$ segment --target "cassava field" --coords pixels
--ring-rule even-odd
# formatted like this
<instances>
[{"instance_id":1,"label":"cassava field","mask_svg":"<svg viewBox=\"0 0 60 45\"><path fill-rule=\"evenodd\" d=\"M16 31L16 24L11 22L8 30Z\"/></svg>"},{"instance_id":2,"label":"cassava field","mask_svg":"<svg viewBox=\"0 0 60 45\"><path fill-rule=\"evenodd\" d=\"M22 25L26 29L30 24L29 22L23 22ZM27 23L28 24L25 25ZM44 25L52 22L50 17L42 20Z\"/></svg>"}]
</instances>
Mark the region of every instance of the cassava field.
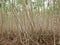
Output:
<instances>
[{"instance_id":1,"label":"cassava field","mask_svg":"<svg viewBox=\"0 0 60 45\"><path fill-rule=\"evenodd\" d=\"M60 0L0 0L0 45L60 45Z\"/></svg>"}]
</instances>

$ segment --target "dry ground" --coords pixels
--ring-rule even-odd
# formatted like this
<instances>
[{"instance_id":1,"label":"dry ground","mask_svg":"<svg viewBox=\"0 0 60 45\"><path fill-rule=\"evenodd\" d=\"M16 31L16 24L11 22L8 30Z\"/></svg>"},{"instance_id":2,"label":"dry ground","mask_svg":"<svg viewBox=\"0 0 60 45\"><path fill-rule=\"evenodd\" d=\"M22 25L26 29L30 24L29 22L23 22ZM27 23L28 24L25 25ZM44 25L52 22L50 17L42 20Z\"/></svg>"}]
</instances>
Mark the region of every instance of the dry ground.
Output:
<instances>
[{"instance_id":1,"label":"dry ground","mask_svg":"<svg viewBox=\"0 0 60 45\"><path fill-rule=\"evenodd\" d=\"M8 31L1 33L0 34L0 45L54 45L54 36L52 35L54 35L52 31L44 31L38 30L40 31L35 32L37 31L30 31L30 33L26 31L27 32L21 32L19 33L16 31L17 32L11 31L8 33ZM59 39L58 33L56 33L55 37L56 45L58 45L58 43L57 43Z\"/></svg>"}]
</instances>

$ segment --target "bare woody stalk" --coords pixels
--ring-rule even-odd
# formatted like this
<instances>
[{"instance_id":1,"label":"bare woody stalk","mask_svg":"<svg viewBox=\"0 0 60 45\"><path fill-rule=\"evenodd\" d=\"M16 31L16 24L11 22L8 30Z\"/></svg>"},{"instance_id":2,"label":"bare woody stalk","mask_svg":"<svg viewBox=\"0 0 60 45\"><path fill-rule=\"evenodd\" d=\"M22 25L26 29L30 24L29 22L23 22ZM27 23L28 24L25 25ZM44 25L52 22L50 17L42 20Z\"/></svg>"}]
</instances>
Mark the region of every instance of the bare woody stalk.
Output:
<instances>
[{"instance_id":1,"label":"bare woody stalk","mask_svg":"<svg viewBox=\"0 0 60 45\"><path fill-rule=\"evenodd\" d=\"M24 26L22 27L22 25L21 24L23 24L23 23L20 23L21 20L19 21L19 19L17 15L17 11L16 10L13 11L13 14L14 14L14 19L17 19L15 20L17 25L17 27L19 27L18 24L20 24L21 27L21 29L24 35L24 38L27 38L25 37L26 34L25 34L27 32L26 29L25 29L26 27L24 27L26 22L25 22L26 20L25 19L26 18L26 5L25 5L25 0L22 0L24 2L22 4L23 5L23 13L24 13L24 15L23 14L24 18L21 19L24 19L23 22L24 22ZM21 42L24 45L25 45L24 42L22 42L21 35L19 34L20 35L20 40L21 40ZM18 28L19 31L20 29ZM15 13L14 12L15 11ZM16 13L16 14L15 13ZM18 23L17 22L18 22ZM24 27L24 28L23 27Z\"/></svg>"},{"instance_id":2,"label":"bare woody stalk","mask_svg":"<svg viewBox=\"0 0 60 45\"><path fill-rule=\"evenodd\" d=\"M55 6L56 8L55 3L56 0L53 0L53 25L52 23L53 27L52 29L53 31L53 35L54 41L54 45L56 45L56 24L57 20L56 15L56 10Z\"/></svg>"},{"instance_id":3,"label":"bare woody stalk","mask_svg":"<svg viewBox=\"0 0 60 45\"><path fill-rule=\"evenodd\" d=\"M50 30L48 29L49 25L49 16L51 15L47 15L46 19L47 21L46 25L47 23L46 30ZM50 5L49 4L49 0L48 1L48 8ZM49 10L48 14L51 12ZM47 13L46 11L45 13Z\"/></svg>"},{"instance_id":4,"label":"bare woody stalk","mask_svg":"<svg viewBox=\"0 0 60 45\"><path fill-rule=\"evenodd\" d=\"M28 16L27 11L26 4L26 0L22 0L23 3L22 4L23 8L22 6L23 12L23 17L25 17L21 19L23 19L24 26L24 30L26 31L26 26L27 14Z\"/></svg>"},{"instance_id":5,"label":"bare woody stalk","mask_svg":"<svg viewBox=\"0 0 60 45\"><path fill-rule=\"evenodd\" d=\"M4 14L4 10L3 6L4 4L4 0L2 0L1 5L2 14L1 15L2 22L1 23L1 32L3 36L3 26L4 16L3 18Z\"/></svg>"},{"instance_id":6,"label":"bare woody stalk","mask_svg":"<svg viewBox=\"0 0 60 45\"><path fill-rule=\"evenodd\" d=\"M23 4L22 2L23 7L23 11L24 15L23 14L24 18L24 21L23 19L24 23L25 29L24 27L25 31L25 35L24 37L26 40L26 45L29 45L29 40L27 40L28 36L27 29L29 27L26 26L27 24L26 20L27 22L28 20L28 14L26 4L26 0L23 0ZM26 36L27 36L27 37L26 38Z\"/></svg>"},{"instance_id":7,"label":"bare woody stalk","mask_svg":"<svg viewBox=\"0 0 60 45\"><path fill-rule=\"evenodd\" d=\"M60 23L59 25L60 21L60 0L56 0L58 1L58 14L59 12L58 17L58 26L57 24L58 28L58 34L59 38L58 45L60 45Z\"/></svg>"},{"instance_id":8,"label":"bare woody stalk","mask_svg":"<svg viewBox=\"0 0 60 45\"><path fill-rule=\"evenodd\" d=\"M32 6L32 0L30 0L28 1L29 9L29 13L28 17L32 28L32 30L35 30L34 26L33 15L32 9L33 11Z\"/></svg>"},{"instance_id":9,"label":"bare woody stalk","mask_svg":"<svg viewBox=\"0 0 60 45\"><path fill-rule=\"evenodd\" d=\"M23 30L22 26L17 15L17 9L16 11L12 5L11 6L11 10L12 8L11 12L13 13L11 21L12 23L12 19L14 21L13 24L15 21L17 29L18 30L14 30L18 32L15 32L20 34L17 36L20 36L20 40L23 45L25 44L22 42L22 41L20 33L21 33L20 30L21 27L21 30ZM14 31L13 26L15 24L10 25L12 26L12 30ZM20 24L20 27L19 26ZM14 40L14 42L15 42L15 41Z\"/></svg>"}]
</instances>

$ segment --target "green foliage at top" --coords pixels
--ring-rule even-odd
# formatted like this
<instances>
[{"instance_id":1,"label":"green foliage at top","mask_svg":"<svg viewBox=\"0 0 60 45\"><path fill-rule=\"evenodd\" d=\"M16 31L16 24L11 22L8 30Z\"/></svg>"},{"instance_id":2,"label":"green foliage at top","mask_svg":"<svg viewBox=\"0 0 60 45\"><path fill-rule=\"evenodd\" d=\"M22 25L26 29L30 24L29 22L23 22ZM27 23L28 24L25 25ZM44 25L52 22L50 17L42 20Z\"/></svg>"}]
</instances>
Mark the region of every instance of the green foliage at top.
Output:
<instances>
[{"instance_id":1,"label":"green foliage at top","mask_svg":"<svg viewBox=\"0 0 60 45\"><path fill-rule=\"evenodd\" d=\"M10 3L9 0L5 0L4 7L5 12L8 12L9 10L10 5L11 6L18 9L18 7L19 9L22 4L23 0L15 0L15 3ZM37 0L37 2L32 2L33 7L34 7L33 10L32 10L35 15L37 13L36 9L34 9L35 8L40 7L38 8L44 7L43 3L47 0ZM59 4L57 0L56 1L55 8L56 10L56 15L59 15L59 8L58 10ZM49 15L49 11L51 11L54 7L53 7L50 5L45 9L47 13L45 14L48 15ZM28 4L28 0L25 0L26 6ZM49 8L49 9L48 10L48 8ZM43 9L43 11L44 11L44 10Z\"/></svg>"},{"instance_id":2,"label":"green foliage at top","mask_svg":"<svg viewBox=\"0 0 60 45\"><path fill-rule=\"evenodd\" d=\"M4 4L4 8L5 12L8 12L10 5L9 0L6 0Z\"/></svg>"}]
</instances>

